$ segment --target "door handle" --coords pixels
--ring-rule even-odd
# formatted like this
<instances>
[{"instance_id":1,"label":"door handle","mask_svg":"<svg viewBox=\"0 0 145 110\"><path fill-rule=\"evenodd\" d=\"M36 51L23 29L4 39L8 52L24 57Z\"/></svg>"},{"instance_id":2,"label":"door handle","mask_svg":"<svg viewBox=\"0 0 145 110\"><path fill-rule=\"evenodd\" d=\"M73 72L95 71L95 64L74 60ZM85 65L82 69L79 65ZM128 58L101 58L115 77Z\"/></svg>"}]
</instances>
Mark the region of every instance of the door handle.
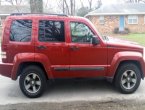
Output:
<instances>
[{"instance_id":1,"label":"door handle","mask_svg":"<svg viewBox=\"0 0 145 110\"><path fill-rule=\"evenodd\" d=\"M80 49L80 48L76 46L72 46L69 48L73 51L76 51Z\"/></svg>"},{"instance_id":2,"label":"door handle","mask_svg":"<svg viewBox=\"0 0 145 110\"><path fill-rule=\"evenodd\" d=\"M47 47L42 45L38 46L37 45L37 49L43 50L41 49L47 49Z\"/></svg>"}]
</instances>

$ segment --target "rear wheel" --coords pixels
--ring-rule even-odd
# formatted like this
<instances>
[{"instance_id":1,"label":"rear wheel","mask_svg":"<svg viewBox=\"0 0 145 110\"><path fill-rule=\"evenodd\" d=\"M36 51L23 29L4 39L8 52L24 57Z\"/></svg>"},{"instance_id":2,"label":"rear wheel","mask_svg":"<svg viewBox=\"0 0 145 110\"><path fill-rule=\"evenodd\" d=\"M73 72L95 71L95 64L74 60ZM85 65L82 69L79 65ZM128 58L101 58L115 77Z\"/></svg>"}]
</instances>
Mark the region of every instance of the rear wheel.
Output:
<instances>
[{"instance_id":1,"label":"rear wheel","mask_svg":"<svg viewBox=\"0 0 145 110\"><path fill-rule=\"evenodd\" d=\"M128 63L121 65L118 70L115 80L115 85L118 90L123 93L127 94L132 93L136 91L140 84L141 78L141 74L139 69L135 64L131 63Z\"/></svg>"},{"instance_id":2,"label":"rear wheel","mask_svg":"<svg viewBox=\"0 0 145 110\"><path fill-rule=\"evenodd\" d=\"M42 95L46 87L46 78L43 71L40 67L36 66L30 66L28 67L27 67L23 70L21 75L20 78L19 83L21 91L25 94L24 95L28 96L26 97L34 98L38 97Z\"/></svg>"}]
</instances>

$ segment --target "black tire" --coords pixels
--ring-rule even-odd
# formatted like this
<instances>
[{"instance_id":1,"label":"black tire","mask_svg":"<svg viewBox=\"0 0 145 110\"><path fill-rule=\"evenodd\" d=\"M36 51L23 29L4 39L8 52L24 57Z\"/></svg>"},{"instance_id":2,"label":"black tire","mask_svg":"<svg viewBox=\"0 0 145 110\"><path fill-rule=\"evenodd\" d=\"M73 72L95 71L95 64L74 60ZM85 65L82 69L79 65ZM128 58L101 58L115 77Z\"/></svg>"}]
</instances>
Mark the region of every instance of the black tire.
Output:
<instances>
[{"instance_id":1,"label":"black tire","mask_svg":"<svg viewBox=\"0 0 145 110\"><path fill-rule=\"evenodd\" d=\"M114 82L116 87L121 93L128 94L135 92L139 86L141 81L141 73L139 67L132 63L125 63L121 65L118 69L117 74L115 78L115 82ZM129 83L131 84L128 84Z\"/></svg>"},{"instance_id":2,"label":"black tire","mask_svg":"<svg viewBox=\"0 0 145 110\"><path fill-rule=\"evenodd\" d=\"M36 98L41 96L45 90L46 86L46 82L47 82L46 78L44 74L44 71L39 67L34 65L30 65L32 66L29 66L24 69L23 70L20 76L19 82L20 88L24 95L30 98ZM30 88L27 88L28 87Z\"/></svg>"}]
</instances>

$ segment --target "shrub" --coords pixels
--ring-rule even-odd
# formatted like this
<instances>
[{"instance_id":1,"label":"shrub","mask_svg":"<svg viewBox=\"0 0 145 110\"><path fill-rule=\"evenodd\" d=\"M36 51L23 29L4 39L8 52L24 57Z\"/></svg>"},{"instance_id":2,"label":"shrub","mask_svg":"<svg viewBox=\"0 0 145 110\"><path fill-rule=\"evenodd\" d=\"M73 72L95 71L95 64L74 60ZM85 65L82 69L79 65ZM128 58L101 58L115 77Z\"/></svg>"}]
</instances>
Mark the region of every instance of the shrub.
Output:
<instances>
[{"instance_id":1,"label":"shrub","mask_svg":"<svg viewBox=\"0 0 145 110\"><path fill-rule=\"evenodd\" d=\"M114 29L114 33L117 34L119 33L119 28L117 27L115 28Z\"/></svg>"},{"instance_id":2,"label":"shrub","mask_svg":"<svg viewBox=\"0 0 145 110\"><path fill-rule=\"evenodd\" d=\"M114 29L114 33L117 34L127 34L131 31L127 28L125 28L124 31L119 31L119 28L117 27L115 28Z\"/></svg>"}]
</instances>

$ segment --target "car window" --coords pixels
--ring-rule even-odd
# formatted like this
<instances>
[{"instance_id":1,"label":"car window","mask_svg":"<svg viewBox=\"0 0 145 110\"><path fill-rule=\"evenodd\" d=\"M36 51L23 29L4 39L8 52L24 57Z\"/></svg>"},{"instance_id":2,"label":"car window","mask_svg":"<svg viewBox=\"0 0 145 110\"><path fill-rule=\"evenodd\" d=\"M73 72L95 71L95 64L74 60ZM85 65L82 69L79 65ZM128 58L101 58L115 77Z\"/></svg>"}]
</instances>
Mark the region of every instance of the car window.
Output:
<instances>
[{"instance_id":1,"label":"car window","mask_svg":"<svg viewBox=\"0 0 145 110\"><path fill-rule=\"evenodd\" d=\"M29 42L31 39L32 25L32 20L15 20L13 21L12 21L10 33L10 41L23 42Z\"/></svg>"},{"instance_id":2,"label":"car window","mask_svg":"<svg viewBox=\"0 0 145 110\"><path fill-rule=\"evenodd\" d=\"M39 38L38 36L39 40L39 41L50 42L63 42L65 41L64 28L64 22L62 21L54 21L46 20L43 20L39 21Z\"/></svg>"},{"instance_id":3,"label":"car window","mask_svg":"<svg viewBox=\"0 0 145 110\"><path fill-rule=\"evenodd\" d=\"M90 43L93 36L94 36L93 32L89 29L89 27L82 23L76 22L72 22L70 23L71 31L71 36L72 42L88 43Z\"/></svg>"}]
</instances>

